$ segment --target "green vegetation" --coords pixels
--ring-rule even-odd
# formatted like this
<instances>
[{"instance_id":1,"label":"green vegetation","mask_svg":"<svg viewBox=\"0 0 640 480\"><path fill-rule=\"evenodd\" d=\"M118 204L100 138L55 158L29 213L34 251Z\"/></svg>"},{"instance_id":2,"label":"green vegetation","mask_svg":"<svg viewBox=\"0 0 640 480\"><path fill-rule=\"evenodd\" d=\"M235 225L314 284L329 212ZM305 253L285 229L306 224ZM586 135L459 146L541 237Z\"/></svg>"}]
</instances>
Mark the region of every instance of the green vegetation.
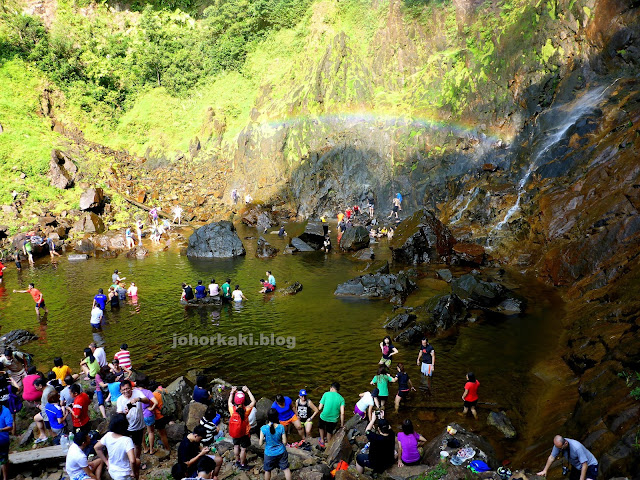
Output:
<instances>
[{"instance_id":1,"label":"green vegetation","mask_svg":"<svg viewBox=\"0 0 640 480\"><path fill-rule=\"evenodd\" d=\"M438 480L445 476L448 472L447 465L449 464L439 464L428 472L418 477L418 480Z\"/></svg>"},{"instance_id":2,"label":"green vegetation","mask_svg":"<svg viewBox=\"0 0 640 480\"><path fill-rule=\"evenodd\" d=\"M627 387L631 390L629 393L632 398L636 400L640 400L640 372L631 372L623 371L619 373L618 372L618 376L624 379Z\"/></svg>"}]
</instances>

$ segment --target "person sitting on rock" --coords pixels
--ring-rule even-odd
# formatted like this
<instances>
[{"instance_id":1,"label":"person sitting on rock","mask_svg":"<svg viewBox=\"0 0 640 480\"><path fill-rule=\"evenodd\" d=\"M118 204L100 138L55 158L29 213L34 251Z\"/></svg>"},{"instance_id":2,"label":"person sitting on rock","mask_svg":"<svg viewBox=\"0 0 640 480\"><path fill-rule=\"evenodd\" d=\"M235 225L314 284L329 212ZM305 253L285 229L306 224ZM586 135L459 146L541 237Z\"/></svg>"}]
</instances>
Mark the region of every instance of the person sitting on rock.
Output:
<instances>
[{"instance_id":1,"label":"person sitting on rock","mask_svg":"<svg viewBox=\"0 0 640 480\"><path fill-rule=\"evenodd\" d=\"M196 384L194 388L193 397L193 401L206 405L210 405L212 401L212 397L209 391L208 387L209 383L207 377L202 375L198 375L196 379Z\"/></svg>"},{"instance_id":2,"label":"person sitting on rock","mask_svg":"<svg viewBox=\"0 0 640 480\"><path fill-rule=\"evenodd\" d=\"M274 290L274 286L268 282L261 278L260 282L262 285L262 287L259 293L272 293Z\"/></svg>"},{"instance_id":3,"label":"person sitting on rock","mask_svg":"<svg viewBox=\"0 0 640 480\"><path fill-rule=\"evenodd\" d=\"M203 284L203 280L198 280L198 283L195 289L195 298L198 299L204 299L206 296L206 288Z\"/></svg>"},{"instance_id":4,"label":"person sitting on rock","mask_svg":"<svg viewBox=\"0 0 640 480\"><path fill-rule=\"evenodd\" d=\"M416 432L410 419L405 419L402 425L402 431L397 433L398 457L398 467L417 465L421 463L421 453L419 448L423 446L427 441L423 436Z\"/></svg>"},{"instance_id":5,"label":"person sitting on rock","mask_svg":"<svg viewBox=\"0 0 640 480\"><path fill-rule=\"evenodd\" d=\"M395 438L394 433L386 419L378 417L374 415L372 419L366 427L366 435L370 443L369 452L366 454L359 454L356 458L356 469L358 473L363 474L365 466L372 469L374 473L381 473L392 466L395 460Z\"/></svg>"},{"instance_id":6,"label":"person sitting on rock","mask_svg":"<svg viewBox=\"0 0 640 480\"><path fill-rule=\"evenodd\" d=\"M181 300L187 301L187 302L195 298L192 287L186 283L182 283L182 289L183 289L182 293Z\"/></svg>"}]
</instances>

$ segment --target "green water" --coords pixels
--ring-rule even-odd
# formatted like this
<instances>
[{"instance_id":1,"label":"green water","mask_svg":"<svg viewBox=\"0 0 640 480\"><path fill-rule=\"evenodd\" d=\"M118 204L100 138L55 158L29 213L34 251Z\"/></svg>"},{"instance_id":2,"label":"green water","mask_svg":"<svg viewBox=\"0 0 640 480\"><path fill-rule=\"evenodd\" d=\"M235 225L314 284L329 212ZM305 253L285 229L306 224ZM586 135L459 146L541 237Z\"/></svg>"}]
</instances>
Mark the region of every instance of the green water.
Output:
<instances>
[{"instance_id":1,"label":"green water","mask_svg":"<svg viewBox=\"0 0 640 480\"><path fill-rule=\"evenodd\" d=\"M358 394L368 389L380 356L379 343L385 334L382 323L394 310L387 300L362 300L337 298L333 295L336 285L362 273L368 264L345 255L317 253L282 255L266 260L254 258L256 239L244 240L248 256L233 260L190 260L177 245L167 251L152 251L146 259L93 259L73 263L63 257L55 266L47 258L18 274L11 263L5 273L5 282L0 288L0 334L21 327L38 334L40 339L22 348L34 354L40 371L48 371L55 356L62 356L72 368L77 367L85 347L93 340L104 345L110 358L125 341L129 346L134 367L166 383L191 369L206 369L212 377L217 376L239 385L247 383L258 397L283 393L295 398L299 388L307 388L311 399L317 401L332 381L340 381L349 416ZM431 342L437 352L433 396L413 394L404 413L392 418L399 422L408 415L418 422L424 435L436 435L448 422L457 421L466 371L473 370L481 382L480 400L507 410L519 429L527 427L521 411L523 397L540 388L531 377L530 369L554 347L551 334L558 324L561 306L552 291L532 279L508 272L504 282L530 300L527 314L513 317L494 316ZM240 285L248 300L240 305L226 305L221 309L186 309L179 305L180 283L187 280L194 286L199 278L207 285L212 277L221 284L227 276ZM92 331L89 322L92 299L100 286L107 291L114 269L140 287L137 305L128 303L115 311L105 310L106 321L101 331ZM190 345L174 347L174 338L191 334L197 337L252 335L256 342L262 335L295 339L295 347L277 346ZM420 269L419 290L408 299L408 305L417 305L448 286L435 278L434 267ZM295 296L258 294L266 269L273 270L279 289L296 280L303 284L304 290ZM43 293L50 312L45 320L37 320L30 295L9 293L15 288L24 289L32 280ZM400 352L393 360L404 362L416 387L421 381L416 361L418 346L397 345ZM496 437L482 421L463 420L479 432ZM385 239L375 247L377 260L390 257ZM286 242L270 234L267 239L281 250ZM240 238L255 235L255 230L239 226ZM517 443L506 446L505 456L520 449Z\"/></svg>"}]
</instances>

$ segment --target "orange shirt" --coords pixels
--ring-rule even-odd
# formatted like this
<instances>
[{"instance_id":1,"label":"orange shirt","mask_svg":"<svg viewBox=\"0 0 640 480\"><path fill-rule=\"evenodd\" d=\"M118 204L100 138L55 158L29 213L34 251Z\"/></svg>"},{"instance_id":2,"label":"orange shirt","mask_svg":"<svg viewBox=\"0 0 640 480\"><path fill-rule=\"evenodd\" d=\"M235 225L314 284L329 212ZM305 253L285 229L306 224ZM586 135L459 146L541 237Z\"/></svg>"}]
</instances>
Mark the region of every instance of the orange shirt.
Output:
<instances>
[{"instance_id":1,"label":"orange shirt","mask_svg":"<svg viewBox=\"0 0 640 480\"><path fill-rule=\"evenodd\" d=\"M33 288L29 290L29 292L36 303L38 303L40 299L41 293L38 289L34 288Z\"/></svg>"}]
</instances>

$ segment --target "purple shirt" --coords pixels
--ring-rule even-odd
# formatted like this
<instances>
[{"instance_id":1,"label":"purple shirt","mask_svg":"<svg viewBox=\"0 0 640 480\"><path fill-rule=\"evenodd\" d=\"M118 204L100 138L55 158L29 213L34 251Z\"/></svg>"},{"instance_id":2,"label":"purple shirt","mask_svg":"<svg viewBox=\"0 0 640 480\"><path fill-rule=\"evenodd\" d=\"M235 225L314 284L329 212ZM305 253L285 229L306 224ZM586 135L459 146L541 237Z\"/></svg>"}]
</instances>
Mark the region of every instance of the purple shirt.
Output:
<instances>
[{"instance_id":1,"label":"purple shirt","mask_svg":"<svg viewBox=\"0 0 640 480\"><path fill-rule=\"evenodd\" d=\"M143 417L145 418L149 418L155 415L154 414L154 413L148 409L152 404L152 403L148 403L150 404L145 404L145 405L143 409ZM146 389L142 388L137 388L150 400L148 401L152 402L155 398L152 392Z\"/></svg>"},{"instance_id":2,"label":"purple shirt","mask_svg":"<svg viewBox=\"0 0 640 480\"><path fill-rule=\"evenodd\" d=\"M420 453L418 449L418 443L420 435L415 432L409 435L404 434L403 432L399 432L397 435L398 440L402 447L402 451L401 460L405 463L413 463L419 461L421 457Z\"/></svg>"}]
</instances>

